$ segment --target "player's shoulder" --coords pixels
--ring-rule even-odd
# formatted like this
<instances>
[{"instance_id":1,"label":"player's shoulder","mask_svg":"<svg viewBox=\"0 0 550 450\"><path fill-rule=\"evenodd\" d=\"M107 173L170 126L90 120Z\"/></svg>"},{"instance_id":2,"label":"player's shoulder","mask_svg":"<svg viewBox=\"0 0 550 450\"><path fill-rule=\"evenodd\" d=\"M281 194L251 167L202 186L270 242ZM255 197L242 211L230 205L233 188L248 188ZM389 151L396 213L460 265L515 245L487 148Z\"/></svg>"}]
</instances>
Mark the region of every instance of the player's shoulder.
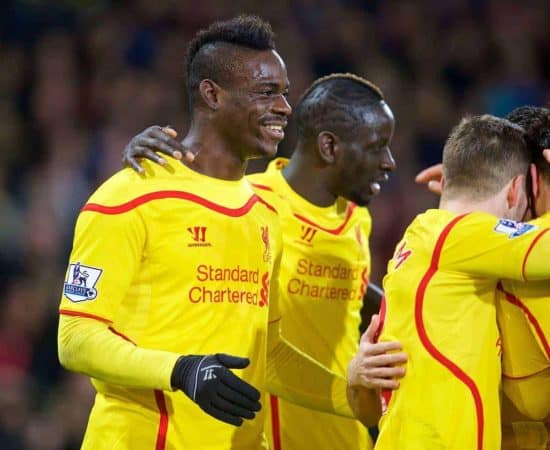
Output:
<instances>
[{"instance_id":1,"label":"player's shoulder","mask_svg":"<svg viewBox=\"0 0 550 450\"><path fill-rule=\"evenodd\" d=\"M145 196L163 192L196 190L198 186L197 177L180 162L172 158L165 156L166 164L162 166L148 161L143 161L144 172L139 174L130 168L125 168L117 172L104 182L89 198L88 203L97 203L107 205L115 205L139 199Z\"/></svg>"},{"instance_id":2,"label":"player's shoulder","mask_svg":"<svg viewBox=\"0 0 550 450\"><path fill-rule=\"evenodd\" d=\"M353 213L355 217L356 220L362 221L366 221L371 222L372 218L369 209L365 206L360 206L355 204L351 202L348 202L347 208L353 209Z\"/></svg>"},{"instance_id":3,"label":"player's shoulder","mask_svg":"<svg viewBox=\"0 0 550 450\"><path fill-rule=\"evenodd\" d=\"M277 176L279 175L269 172L263 172L246 175L247 180L256 195L269 205L270 205L276 210L278 214L283 214L289 212L289 204L280 194L277 188L278 183Z\"/></svg>"},{"instance_id":4,"label":"player's shoulder","mask_svg":"<svg viewBox=\"0 0 550 450\"><path fill-rule=\"evenodd\" d=\"M550 213L547 213L531 221L528 222L531 224L537 226L541 228L550 228Z\"/></svg>"},{"instance_id":5,"label":"player's shoulder","mask_svg":"<svg viewBox=\"0 0 550 450\"><path fill-rule=\"evenodd\" d=\"M147 186L139 175L129 168L125 168L117 172L101 184L90 197L87 203L95 203L105 205L115 205L129 201L139 195L146 190Z\"/></svg>"}]
</instances>

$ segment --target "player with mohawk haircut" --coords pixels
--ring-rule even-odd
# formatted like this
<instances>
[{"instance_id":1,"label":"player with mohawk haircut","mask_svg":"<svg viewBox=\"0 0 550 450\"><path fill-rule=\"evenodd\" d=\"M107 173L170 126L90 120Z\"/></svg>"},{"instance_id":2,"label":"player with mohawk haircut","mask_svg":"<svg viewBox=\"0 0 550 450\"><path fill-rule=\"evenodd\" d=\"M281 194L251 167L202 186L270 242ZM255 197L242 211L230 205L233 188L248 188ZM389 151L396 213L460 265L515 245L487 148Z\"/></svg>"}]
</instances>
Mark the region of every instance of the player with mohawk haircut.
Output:
<instances>
[{"instance_id":1,"label":"player with mohawk haircut","mask_svg":"<svg viewBox=\"0 0 550 450\"><path fill-rule=\"evenodd\" d=\"M302 405L353 418L346 395L347 383L343 374L332 372L291 346L280 334L279 273L282 245L281 226L276 207L258 195L244 177L248 159L275 155L291 110L286 98L289 84L284 63L274 47L273 33L267 23L255 17L243 16L212 25L192 41L187 66L191 126L182 144L156 126L130 144L142 148L177 149L182 154L191 149L184 163L170 157L163 168L149 163L143 176L125 168L106 181L92 196L79 214L71 258L61 300L58 340L60 362L67 368L90 376L97 391L82 449L148 449L255 450L268 447L264 432L265 408L261 409L260 396L267 389ZM336 266L334 273L350 274L353 268L342 267L343 273Z\"/></svg>"},{"instance_id":2,"label":"player with mohawk haircut","mask_svg":"<svg viewBox=\"0 0 550 450\"><path fill-rule=\"evenodd\" d=\"M389 147L394 129L393 115L380 90L370 82L355 74L334 74L318 79L305 92L294 110L298 128L298 140L291 159L278 158L271 162L266 172L247 176L249 180L262 196L269 201L284 199L289 208L280 210L283 230L283 254L279 279L281 290L282 334L288 340L336 373L345 376L348 364L358 349L360 310L367 285L371 264L368 241L371 228L371 219L366 206L395 167ZM367 430L356 421L297 406L273 395L270 400L271 412L270 428L273 450L296 450L306 448L333 450L368 449L373 447ZM381 353L401 350L398 343L372 344L374 325L361 340L361 355L367 357L354 360L358 377L350 381L352 402L359 386L394 389L404 369L392 366L405 362L405 355L398 352L387 356ZM379 401L373 389L368 407L362 410L364 423L376 424L380 413ZM137 165L136 157L149 157L139 145L128 145L123 158L133 166ZM384 367L374 368L368 361L369 356L380 358ZM148 149L165 150L153 144Z\"/></svg>"}]
</instances>

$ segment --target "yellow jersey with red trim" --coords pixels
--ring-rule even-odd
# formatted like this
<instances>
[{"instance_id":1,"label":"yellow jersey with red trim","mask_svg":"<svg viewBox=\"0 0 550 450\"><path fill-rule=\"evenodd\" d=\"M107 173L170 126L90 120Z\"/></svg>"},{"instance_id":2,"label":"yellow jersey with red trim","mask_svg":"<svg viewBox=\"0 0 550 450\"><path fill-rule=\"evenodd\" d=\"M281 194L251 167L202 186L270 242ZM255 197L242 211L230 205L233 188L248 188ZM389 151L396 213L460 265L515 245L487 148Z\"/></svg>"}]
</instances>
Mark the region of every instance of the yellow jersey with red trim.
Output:
<instances>
[{"instance_id":1,"label":"yellow jersey with red trim","mask_svg":"<svg viewBox=\"0 0 550 450\"><path fill-rule=\"evenodd\" d=\"M428 210L413 221L398 244L384 279L385 301L382 309L380 341L399 341L408 355L406 375L395 392L382 392L383 414L379 424L380 432L375 448L383 450L397 449L500 450L500 426L499 389L501 374L500 362L501 346L496 320L495 292L499 277L521 280L549 278L550 274L547 258L550 242L550 233L537 225L502 219L480 212L460 215L444 210Z\"/></svg>"},{"instance_id":2,"label":"yellow jersey with red trim","mask_svg":"<svg viewBox=\"0 0 550 450\"><path fill-rule=\"evenodd\" d=\"M280 319L276 303L270 300L270 277L282 248L280 225L276 209L257 195L246 179L227 181L201 175L169 157L166 168L146 163L146 176L141 176L128 169L120 171L102 185L91 197L79 215L60 307L60 314L92 318L109 323L112 331L130 341L140 348L164 350L169 355L225 353L249 358L251 362L246 369L234 371L244 380L262 390L265 384L267 332L268 321ZM97 393L83 444L84 449L230 449L255 449L268 447L264 432L264 409L252 420L237 428L214 419L205 413L182 392L132 388L101 381L100 373L92 381Z\"/></svg>"},{"instance_id":3,"label":"yellow jersey with red trim","mask_svg":"<svg viewBox=\"0 0 550 450\"><path fill-rule=\"evenodd\" d=\"M521 413L534 420L543 420L550 416L550 280L534 281L525 283L512 280L502 280L498 290L497 317L502 339L503 351L503 390ZM550 227L550 214L530 222L541 227Z\"/></svg>"},{"instance_id":4,"label":"yellow jersey with red trim","mask_svg":"<svg viewBox=\"0 0 550 450\"><path fill-rule=\"evenodd\" d=\"M367 210L343 199L328 207L315 206L293 191L283 176L282 170L287 163L287 159L279 158L270 163L266 172L247 176L260 195L278 196L285 202L286 208L278 207L283 229L283 252L279 280L281 295L279 302L283 319L281 323L281 335L294 345L336 373L345 377L347 365L357 351L359 338L360 310L367 285L370 266L370 255L368 241L371 229L371 219ZM341 417L304 408L272 395L270 403L271 415L266 426L273 450L287 450L309 448L333 450L362 449L372 449L372 443L367 429L356 420Z\"/></svg>"}]
</instances>

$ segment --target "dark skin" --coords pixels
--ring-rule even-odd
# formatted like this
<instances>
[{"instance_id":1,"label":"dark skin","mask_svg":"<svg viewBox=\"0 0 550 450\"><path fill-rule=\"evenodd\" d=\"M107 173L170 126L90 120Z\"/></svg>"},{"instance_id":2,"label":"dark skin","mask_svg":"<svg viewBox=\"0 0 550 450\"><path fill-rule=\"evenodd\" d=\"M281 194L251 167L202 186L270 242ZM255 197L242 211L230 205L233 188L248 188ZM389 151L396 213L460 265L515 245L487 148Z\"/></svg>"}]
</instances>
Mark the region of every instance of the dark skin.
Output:
<instances>
[{"instance_id":1,"label":"dark skin","mask_svg":"<svg viewBox=\"0 0 550 450\"><path fill-rule=\"evenodd\" d=\"M379 193L380 183L386 181L388 174L396 168L389 146L394 130L394 120L392 112L384 101L378 104L362 108L362 122L357 124L356 138L350 140L341 137L330 131L323 131L318 134L317 139L310 142L299 141L292 158L283 170L283 175L292 188L311 203L322 207L332 205L338 197L343 197L361 206L367 205L371 198Z\"/></svg>"},{"instance_id":2,"label":"dark skin","mask_svg":"<svg viewBox=\"0 0 550 450\"><path fill-rule=\"evenodd\" d=\"M299 141L293 155L288 164L283 170L283 176L295 192L313 204L323 207L331 205L341 196L362 206L366 205L380 191L380 183L386 181L389 173L396 168L389 146L394 131L394 120L390 109L383 101L378 104L366 108L356 138L350 141L341 138L331 131L324 131L319 134L317 139L310 142ZM187 154L186 149L194 147L188 135L182 143L177 142L175 131L168 127L162 128L157 126L149 128L132 139L123 151L123 161L138 171L142 171L138 158L146 158L162 164L163 160L155 151L180 159L185 153L188 160L192 160L192 154ZM199 171L205 165L206 146L201 151L195 158L192 165ZM270 148L263 152L269 157Z\"/></svg>"},{"instance_id":3,"label":"dark skin","mask_svg":"<svg viewBox=\"0 0 550 450\"><path fill-rule=\"evenodd\" d=\"M275 156L279 142L284 138L284 131L291 108L286 98L289 85L286 68L280 56L274 50L260 51L243 49L234 51L236 62L233 76L227 86L221 86L209 79L202 80L199 86L200 99L193 109L190 129L181 142L176 141L176 132L168 127L153 126L133 138L124 151L125 155L134 151L160 164L165 161L153 151L158 151L181 159L185 155L183 162L197 172L213 177L228 180L238 180L244 176L248 159ZM125 157L124 161L141 173L139 165Z\"/></svg>"},{"instance_id":4,"label":"dark skin","mask_svg":"<svg viewBox=\"0 0 550 450\"><path fill-rule=\"evenodd\" d=\"M395 169L395 164L389 148L394 129L394 120L392 112L384 101L373 105L361 106L361 122L357 124L357 130L353 139L345 139L328 130L320 132L316 138L309 141L299 141L291 159L281 173L294 191L313 204L323 207L332 205L341 196L364 207L380 190L380 183L386 181L389 173ZM385 367L366 365L356 372L357 376L370 379L381 378L374 387L394 389L400 385L396 379L404 376L405 370L401 365L406 362L406 354L400 353L384 354L401 350L401 345L396 342L387 342L380 344L369 342L365 354L379 358L386 358L377 362ZM161 157L150 158L151 154L131 142L123 151L123 161L134 168L140 167L138 158L144 157L156 161ZM154 140L148 142L148 151L157 151L178 159L182 159L183 150L181 145L168 148L164 145L156 147ZM369 284L369 295L373 298L372 304L379 305L382 293L380 289ZM176 131L165 128L164 133L176 138ZM149 129L134 137L147 136ZM198 157L205 154L201 151L192 165L196 164Z\"/></svg>"},{"instance_id":5,"label":"dark skin","mask_svg":"<svg viewBox=\"0 0 550 450\"><path fill-rule=\"evenodd\" d=\"M356 139L347 141L330 131L320 132L316 140L309 142L299 141L292 157L282 173L292 189L310 202L318 206L328 206L334 203L339 195L361 205L366 205L380 190L379 184L387 179L387 174L396 168L389 146L394 130L394 119L391 111L384 101L376 105L364 109L363 122L358 128ZM137 171L143 171L137 158L146 158L161 164L165 162L155 151L163 153L180 160L185 153L188 161L192 161L193 153L185 151L185 147L174 139L177 134L173 129L166 127L162 130L159 126L149 128L132 139L123 151L123 161ZM367 293L369 305L380 305L382 291L370 283Z\"/></svg>"}]
</instances>

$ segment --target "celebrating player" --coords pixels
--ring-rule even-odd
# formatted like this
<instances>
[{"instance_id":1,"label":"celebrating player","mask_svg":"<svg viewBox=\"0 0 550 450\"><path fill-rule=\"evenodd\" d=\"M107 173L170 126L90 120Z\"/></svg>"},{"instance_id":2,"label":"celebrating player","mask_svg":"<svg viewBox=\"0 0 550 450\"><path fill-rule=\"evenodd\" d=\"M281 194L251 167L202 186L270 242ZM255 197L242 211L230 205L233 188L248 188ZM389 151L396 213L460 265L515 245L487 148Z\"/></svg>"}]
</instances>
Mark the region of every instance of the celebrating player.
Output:
<instances>
[{"instance_id":1,"label":"celebrating player","mask_svg":"<svg viewBox=\"0 0 550 450\"><path fill-rule=\"evenodd\" d=\"M187 448L219 449L224 448L255 449L265 447L263 412L260 408L258 388L266 388L309 407L350 416L344 378L334 374L289 346L279 335L278 276L282 243L277 208L256 195L243 176L249 158L274 155L291 110L286 100L288 82L285 65L275 49L270 25L255 17L242 17L214 24L198 34L191 43L186 66L192 123L183 145L191 151L192 169L173 159L165 167L147 166L144 177L126 169L114 175L93 194L78 217L71 260L60 308L59 357L65 367L91 376L97 393L83 444L84 449ZM74 285L71 278L76 266L89 274L86 287ZM164 144L181 145L163 134Z\"/></svg>"},{"instance_id":2,"label":"celebrating player","mask_svg":"<svg viewBox=\"0 0 550 450\"><path fill-rule=\"evenodd\" d=\"M550 351L548 336L550 336L550 289L547 281L522 283L517 281L503 280L498 291L497 316L503 344L503 390L507 397L525 417L515 417L509 409L503 409L503 423L515 431L514 440L525 447L532 436L524 436L520 428L513 423L519 420L530 429L539 429L538 433L533 433L544 446L546 442L547 433L542 424L531 423L525 421L548 421L550 417L550 390L548 384L550 377ZM530 223L542 226L550 226L550 178L550 150L546 150L546 159L544 155L545 149L550 149L550 110L546 108L522 107L511 112L507 118L525 129L533 151L533 164L531 168L533 214L541 217Z\"/></svg>"},{"instance_id":3,"label":"celebrating player","mask_svg":"<svg viewBox=\"0 0 550 450\"><path fill-rule=\"evenodd\" d=\"M279 158L271 162L266 172L248 176L260 195L283 198L288 207L281 210L284 249L280 275L283 336L343 377L348 363L357 350L359 313L367 284L370 267L369 238L371 222L366 206L395 167L389 148L394 126L393 116L379 89L370 82L352 74L332 74L315 81L301 97L295 112L298 128L298 139L291 160ZM356 421L303 408L271 396L271 433L273 449L301 449L306 441L311 448L328 449L371 448L372 444L365 428ZM140 169L136 157L157 158L154 149L173 156L179 148L168 148L152 138L150 129L132 139L122 157L129 166ZM380 387L394 388L398 385L390 375L402 375L403 368L392 368L391 364L402 363L406 359L401 352L387 357L387 369L381 368L380 377L389 377L380 381ZM380 348L379 353L400 348L393 343L387 348Z\"/></svg>"},{"instance_id":4,"label":"celebrating player","mask_svg":"<svg viewBox=\"0 0 550 450\"><path fill-rule=\"evenodd\" d=\"M547 435L542 424L531 422L537 420L548 420L550 400L550 393L548 389L548 371L550 359L546 336L550 333L550 325L545 322L548 316L548 281L523 283L504 279L497 292L497 317L501 334L503 350L503 387L507 397L503 399L503 448L518 448L533 445L533 441L545 443ZM527 133L528 142L532 151L532 164L530 171L532 201L531 208L534 216L543 216L537 222L548 227L548 215L544 215L550 210L550 110L546 108L525 106L513 110L505 118L522 127ZM428 183L431 190L440 194L440 181L441 175L440 164L429 168L419 174L417 180L422 183Z\"/></svg>"},{"instance_id":5,"label":"celebrating player","mask_svg":"<svg viewBox=\"0 0 550 450\"><path fill-rule=\"evenodd\" d=\"M385 411L380 422L380 434L375 449L435 448L488 450L500 449L499 385L500 381L500 340L496 324L495 291L499 277L522 280L550 278L550 270L544 256L550 249L550 238L545 228L514 221L523 218L528 204L525 189L525 178L530 160L522 129L505 120L489 116L465 118L451 133L443 152L443 191L439 209L426 211L414 220L397 246L384 281L387 301L382 309L382 327L380 340L399 340L408 354L407 373L398 392L383 394Z\"/></svg>"}]
</instances>

